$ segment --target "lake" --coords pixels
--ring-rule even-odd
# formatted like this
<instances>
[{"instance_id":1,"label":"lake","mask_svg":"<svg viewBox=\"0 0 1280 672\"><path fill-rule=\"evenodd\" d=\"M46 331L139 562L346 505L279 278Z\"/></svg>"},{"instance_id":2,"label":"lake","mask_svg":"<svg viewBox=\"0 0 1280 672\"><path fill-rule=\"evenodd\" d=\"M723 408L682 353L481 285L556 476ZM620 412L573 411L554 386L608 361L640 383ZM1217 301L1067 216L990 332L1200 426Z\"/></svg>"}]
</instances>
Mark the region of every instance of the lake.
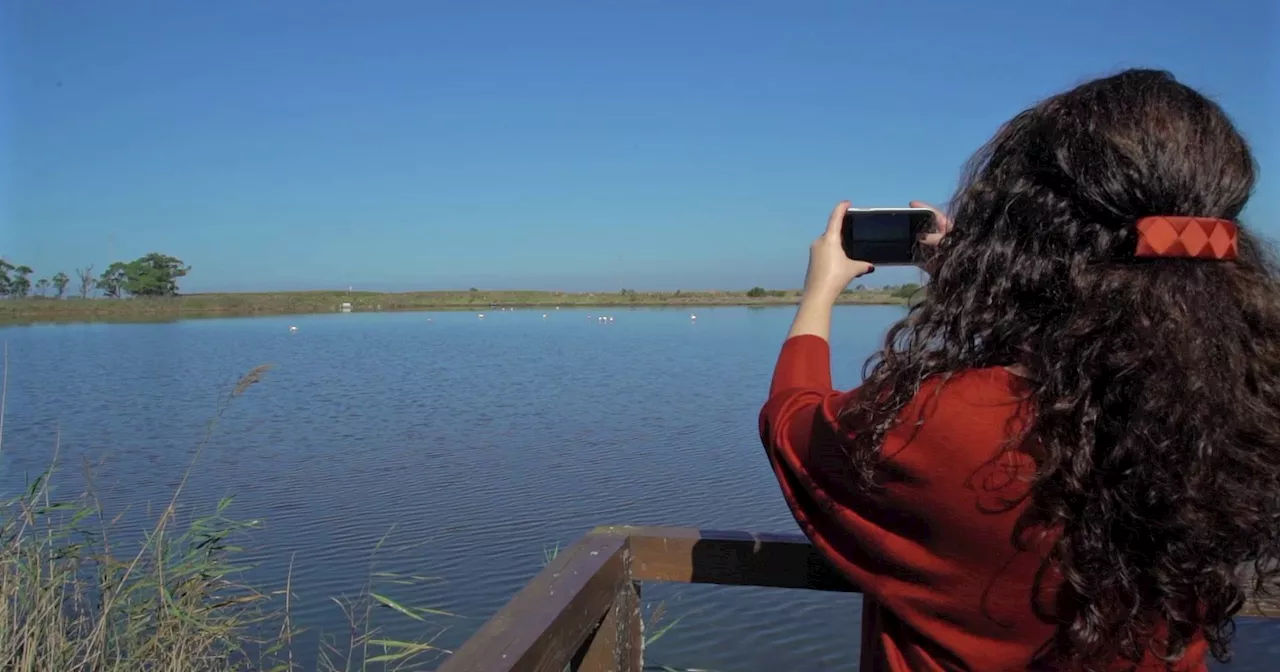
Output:
<instances>
[{"instance_id":1,"label":"lake","mask_svg":"<svg viewBox=\"0 0 1280 672\"><path fill-rule=\"evenodd\" d=\"M266 523L248 542L257 586L282 588L291 561L295 621L310 628L302 656L314 655L317 632L346 637L346 618L330 597L358 594L374 570L429 575L439 581L385 589L397 600L454 612L425 626L443 630L436 644L456 648L543 566L548 556L599 524L643 524L795 532L756 435L756 418L793 308L698 308L695 322L687 310L607 309L614 321L600 324L596 310L504 311L485 313L363 313L139 324L41 325L0 329L9 350L9 385L0 480L5 495L48 465L58 445L63 493L78 492L82 460L92 461L95 486L126 523L148 519L147 504L161 507L191 461L220 397L243 373L263 363L275 368L226 410L192 472L185 500L200 505L234 494L230 516ZM646 585L647 610L662 602L666 623L680 620L645 653L649 664L727 671L855 669L859 644L859 597L802 591L694 586ZM836 384L850 387L859 381L861 366L901 307L841 307L836 312L833 340ZM1235 670L1269 670L1280 651L1280 622L1241 621ZM389 636L422 637L424 625L388 613L378 618Z\"/></svg>"}]
</instances>

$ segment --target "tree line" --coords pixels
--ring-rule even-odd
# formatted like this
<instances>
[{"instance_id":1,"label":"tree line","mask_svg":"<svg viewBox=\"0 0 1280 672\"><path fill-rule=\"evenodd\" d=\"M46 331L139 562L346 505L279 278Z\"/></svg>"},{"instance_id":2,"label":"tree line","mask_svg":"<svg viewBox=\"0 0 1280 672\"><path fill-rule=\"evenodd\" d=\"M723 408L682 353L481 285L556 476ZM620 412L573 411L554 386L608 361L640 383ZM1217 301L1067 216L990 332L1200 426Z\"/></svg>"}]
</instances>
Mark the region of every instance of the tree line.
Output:
<instances>
[{"instance_id":1,"label":"tree line","mask_svg":"<svg viewBox=\"0 0 1280 672\"><path fill-rule=\"evenodd\" d=\"M100 274L95 277L93 264L75 270L78 281L77 293L81 299L87 299L98 293L107 298L177 296L178 281L192 269L177 258L159 253L151 253L128 262L113 262ZM36 272L30 266L14 264L0 257L0 297L15 298L39 297L66 298L73 279L64 272L60 271L51 276L32 281L31 276Z\"/></svg>"}]
</instances>

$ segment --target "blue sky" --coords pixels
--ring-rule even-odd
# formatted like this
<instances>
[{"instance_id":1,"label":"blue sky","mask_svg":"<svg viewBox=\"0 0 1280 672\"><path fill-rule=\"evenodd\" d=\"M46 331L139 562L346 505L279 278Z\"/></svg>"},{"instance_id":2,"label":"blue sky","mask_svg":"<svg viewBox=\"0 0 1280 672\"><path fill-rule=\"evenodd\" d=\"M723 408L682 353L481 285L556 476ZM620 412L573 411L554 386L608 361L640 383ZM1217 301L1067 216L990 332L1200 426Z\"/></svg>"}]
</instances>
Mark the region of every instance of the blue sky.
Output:
<instances>
[{"instance_id":1,"label":"blue sky","mask_svg":"<svg viewBox=\"0 0 1280 672\"><path fill-rule=\"evenodd\" d=\"M1005 120L1038 98L1130 65L1163 67L1222 102L1254 145L1264 176L1245 220L1269 237L1280 237L1280 145L1274 120L1280 107L1280 25L1274 0L986 1L768 2L712 0L394 2L13 0L0 6L0 255L33 266L40 276L160 250L193 264L185 291L347 287L385 290L482 287L612 290L799 286L809 242L836 200L879 206L948 198L963 160ZM879 283L910 279L905 269L874 275Z\"/></svg>"}]
</instances>

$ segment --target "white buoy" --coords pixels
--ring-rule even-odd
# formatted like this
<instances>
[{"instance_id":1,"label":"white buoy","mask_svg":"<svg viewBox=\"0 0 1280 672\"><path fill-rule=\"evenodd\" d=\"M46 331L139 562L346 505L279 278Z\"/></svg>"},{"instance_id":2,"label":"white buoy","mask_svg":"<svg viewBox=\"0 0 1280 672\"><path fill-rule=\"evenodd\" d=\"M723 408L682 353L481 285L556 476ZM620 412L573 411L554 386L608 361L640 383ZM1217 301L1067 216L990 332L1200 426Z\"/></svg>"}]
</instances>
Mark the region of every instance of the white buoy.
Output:
<instances>
[{"instance_id":1,"label":"white buoy","mask_svg":"<svg viewBox=\"0 0 1280 672\"><path fill-rule=\"evenodd\" d=\"M691 313L690 318L692 321L696 321L697 319L697 318L696 314L692 314Z\"/></svg>"},{"instance_id":2,"label":"white buoy","mask_svg":"<svg viewBox=\"0 0 1280 672\"><path fill-rule=\"evenodd\" d=\"M289 330L292 334L292 332L297 332L298 328L295 326L291 325L290 327L289 325Z\"/></svg>"},{"instance_id":3,"label":"white buoy","mask_svg":"<svg viewBox=\"0 0 1280 672\"><path fill-rule=\"evenodd\" d=\"M480 319L484 319L485 317L486 316L482 313L478 315L479 320Z\"/></svg>"},{"instance_id":4,"label":"white buoy","mask_svg":"<svg viewBox=\"0 0 1280 672\"><path fill-rule=\"evenodd\" d=\"M613 322L614 321L614 317L610 316L608 319L609 322Z\"/></svg>"},{"instance_id":5,"label":"white buoy","mask_svg":"<svg viewBox=\"0 0 1280 672\"><path fill-rule=\"evenodd\" d=\"M542 317L542 319L546 320L548 316L547 314L543 314Z\"/></svg>"}]
</instances>

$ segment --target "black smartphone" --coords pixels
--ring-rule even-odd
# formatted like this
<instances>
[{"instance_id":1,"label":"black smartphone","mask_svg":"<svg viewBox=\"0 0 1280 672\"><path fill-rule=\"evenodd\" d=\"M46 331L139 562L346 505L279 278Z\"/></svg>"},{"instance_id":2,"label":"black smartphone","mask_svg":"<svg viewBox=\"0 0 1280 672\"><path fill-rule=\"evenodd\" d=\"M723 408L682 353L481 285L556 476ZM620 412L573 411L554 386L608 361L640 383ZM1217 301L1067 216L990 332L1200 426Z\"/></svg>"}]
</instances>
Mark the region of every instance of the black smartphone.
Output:
<instances>
[{"instance_id":1,"label":"black smartphone","mask_svg":"<svg viewBox=\"0 0 1280 672\"><path fill-rule=\"evenodd\" d=\"M937 231L936 216L932 210L925 208L849 208L844 217L842 225L842 244L844 251L849 258L868 262L877 265L912 265L921 262L919 240L922 236Z\"/></svg>"}]
</instances>

